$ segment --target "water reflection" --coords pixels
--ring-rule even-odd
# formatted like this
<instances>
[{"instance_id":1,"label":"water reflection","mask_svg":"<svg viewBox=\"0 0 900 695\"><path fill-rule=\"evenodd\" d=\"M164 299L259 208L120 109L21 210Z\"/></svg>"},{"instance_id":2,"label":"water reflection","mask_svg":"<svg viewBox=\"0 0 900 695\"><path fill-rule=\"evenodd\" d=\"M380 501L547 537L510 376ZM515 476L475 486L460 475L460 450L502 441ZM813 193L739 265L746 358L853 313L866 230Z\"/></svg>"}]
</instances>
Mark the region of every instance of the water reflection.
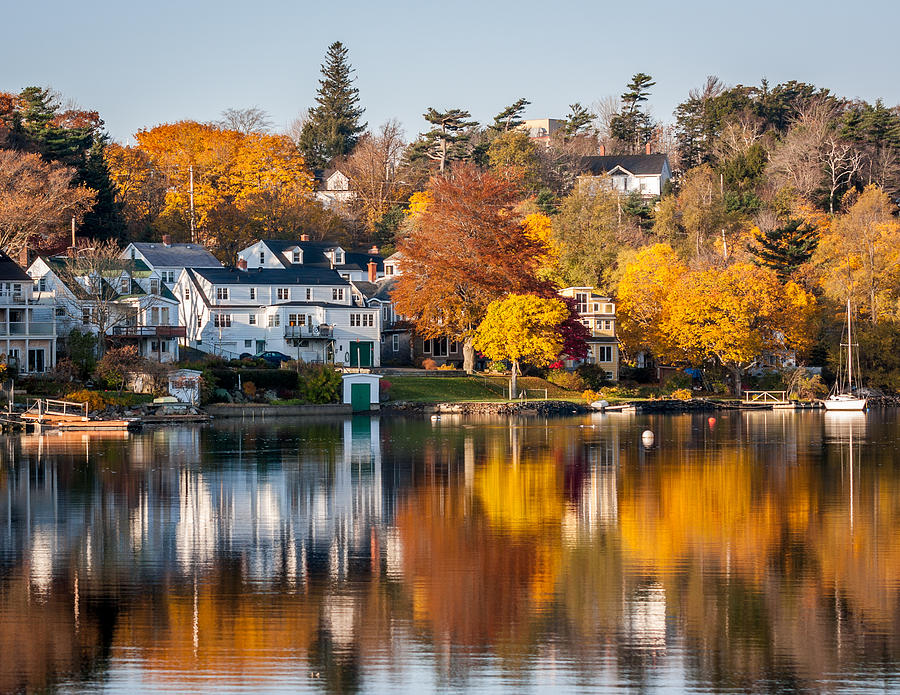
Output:
<instances>
[{"instance_id":1,"label":"water reflection","mask_svg":"<svg viewBox=\"0 0 900 695\"><path fill-rule=\"evenodd\" d=\"M55 435L11 437L0 441L0 691L91 688L103 683L126 690L274 689L378 692L415 683L417 689L710 689L718 691L897 686L900 535L896 416L775 412L649 418L623 414L559 420L381 420L377 418L151 431L137 436ZM657 434L654 447L642 446L639 433L648 428Z\"/></svg>"}]
</instances>

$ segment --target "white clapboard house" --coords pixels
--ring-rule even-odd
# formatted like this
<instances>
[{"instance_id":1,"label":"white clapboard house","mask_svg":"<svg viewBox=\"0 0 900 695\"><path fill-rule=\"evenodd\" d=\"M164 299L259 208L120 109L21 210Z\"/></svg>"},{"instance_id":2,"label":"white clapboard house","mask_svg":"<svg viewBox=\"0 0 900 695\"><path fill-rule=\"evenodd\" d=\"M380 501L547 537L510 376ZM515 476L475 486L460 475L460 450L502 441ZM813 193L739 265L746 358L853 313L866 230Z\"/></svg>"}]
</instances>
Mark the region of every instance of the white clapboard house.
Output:
<instances>
[{"instance_id":1,"label":"white clapboard house","mask_svg":"<svg viewBox=\"0 0 900 695\"><path fill-rule=\"evenodd\" d=\"M286 264L271 258L273 242L259 242L250 247L254 252L242 251L236 267L184 269L176 284L175 293L181 303L181 322L186 328L188 345L197 349L229 358L275 351L306 362L323 362L355 367L379 366L380 362L380 315L377 309L354 304L350 283L336 269L299 262ZM247 256L251 255L256 267L251 267Z\"/></svg>"},{"instance_id":2,"label":"white clapboard house","mask_svg":"<svg viewBox=\"0 0 900 695\"><path fill-rule=\"evenodd\" d=\"M122 252L121 257L135 262L139 261L152 271L157 273L164 284L170 289L174 288L175 283L183 270L187 268L213 268L222 267L222 263L204 246L194 243L172 243L170 235L163 235L162 242L130 242Z\"/></svg>"},{"instance_id":3,"label":"white clapboard house","mask_svg":"<svg viewBox=\"0 0 900 695\"><path fill-rule=\"evenodd\" d=\"M334 270L344 279L350 281L374 281L384 275L384 259L378 252L378 247L373 247L367 251L348 251L338 244L325 241L310 241L308 235L304 234L297 240L260 240L238 252L238 260L246 263L249 270L255 270L259 268L276 269L290 269L296 267L317 268Z\"/></svg>"},{"instance_id":4,"label":"white clapboard house","mask_svg":"<svg viewBox=\"0 0 900 695\"><path fill-rule=\"evenodd\" d=\"M142 262L123 259L118 267L106 267L99 273L91 262L63 256L37 258L27 270L40 301L54 305L58 335L64 339L74 329L95 335L102 329L107 336L107 346L136 345L141 356L161 362L175 362L179 356L179 342L186 333L178 322L178 301L156 272L152 271Z\"/></svg>"}]
</instances>

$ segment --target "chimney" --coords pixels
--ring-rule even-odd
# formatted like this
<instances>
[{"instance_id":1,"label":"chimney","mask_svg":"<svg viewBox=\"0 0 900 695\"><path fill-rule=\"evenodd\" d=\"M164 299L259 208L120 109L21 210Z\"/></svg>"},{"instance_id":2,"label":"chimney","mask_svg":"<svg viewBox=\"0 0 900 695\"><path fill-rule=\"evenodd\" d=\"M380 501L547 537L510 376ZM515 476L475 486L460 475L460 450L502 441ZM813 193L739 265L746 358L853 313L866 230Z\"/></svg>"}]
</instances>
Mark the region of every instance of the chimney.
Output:
<instances>
[{"instance_id":1,"label":"chimney","mask_svg":"<svg viewBox=\"0 0 900 695\"><path fill-rule=\"evenodd\" d=\"M367 266L368 270L368 281L372 283L376 282L377 276L377 264L373 261L369 261Z\"/></svg>"},{"instance_id":2,"label":"chimney","mask_svg":"<svg viewBox=\"0 0 900 695\"><path fill-rule=\"evenodd\" d=\"M599 144L599 155L601 156L605 156L605 146L601 144L600 146Z\"/></svg>"},{"instance_id":3,"label":"chimney","mask_svg":"<svg viewBox=\"0 0 900 695\"><path fill-rule=\"evenodd\" d=\"M162 237L162 242L164 247L170 247L171 245L171 235L165 233Z\"/></svg>"},{"instance_id":4,"label":"chimney","mask_svg":"<svg viewBox=\"0 0 900 695\"><path fill-rule=\"evenodd\" d=\"M237 266L238 270L245 271L247 271L248 267L247 260L243 258L239 258L237 262Z\"/></svg>"},{"instance_id":5,"label":"chimney","mask_svg":"<svg viewBox=\"0 0 900 695\"><path fill-rule=\"evenodd\" d=\"M651 153L651 144L652 143L648 142L645 147L645 154L650 155Z\"/></svg>"},{"instance_id":6,"label":"chimney","mask_svg":"<svg viewBox=\"0 0 900 695\"><path fill-rule=\"evenodd\" d=\"M379 248L377 245L373 245L369 250L370 255L371 254L379 254Z\"/></svg>"},{"instance_id":7,"label":"chimney","mask_svg":"<svg viewBox=\"0 0 900 695\"><path fill-rule=\"evenodd\" d=\"M30 255L27 247L23 247L19 254L18 265L24 269L26 269L30 266L29 257Z\"/></svg>"},{"instance_id":8,"label":"chimney","mask_svg":"<svg viewBox=\"0 0 900 695\"><path fill-rule=\"evenodd\" d=\"M309 242L310 240L309 234L301 234L300 239L301 242Z\"/></svg>"}]
</instances>

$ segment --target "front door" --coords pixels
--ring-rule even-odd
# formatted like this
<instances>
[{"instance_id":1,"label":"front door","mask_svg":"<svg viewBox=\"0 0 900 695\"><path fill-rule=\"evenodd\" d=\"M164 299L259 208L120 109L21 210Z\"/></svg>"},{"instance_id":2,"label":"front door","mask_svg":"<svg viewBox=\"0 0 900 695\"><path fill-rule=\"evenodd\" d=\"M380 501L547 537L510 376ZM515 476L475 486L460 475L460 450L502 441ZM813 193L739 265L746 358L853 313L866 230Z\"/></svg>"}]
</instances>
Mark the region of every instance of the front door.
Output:
<instances>
[{"instance_id":1,"label":"front door","mask_svg":"<svg viewBox=\"0 0 900 695\"><path fill-rule=\"evenodd\" d=\"M371 410L370 391L370 386L367 382L362 384L354 383L350 385L351 387L351 404L353 412L363 412Z\"/></svg>"},{"instance_id":2,"label":"front door","mask_svg":"<svg viewBox=\"0 0 900 695\"><path fill-rule=\"evenodd\" d=\"M43 373L45 370L44 353L46 352L42 349L28 349L28 371L31 373Z\"/></svg>"},{"instance_id":3,"label":"front door","mask_svg":"<svg viewBox=\"0 0 900 695\"><path fill-rule=\"evenodd\" d=\"M256 354L259 354L265 351L266 340L257 340L256 343Z\"/></svg>"},{"instance_id":4,"label":"front door","mask_svg":"<svg viewBox=\"0 0 900 695\"><path fill-rule=\"evenodd\" d=\"M374 347L373 341L357 341L350 344L350 367L372 367L372 354Z\"/></svg>"}]
</instances>

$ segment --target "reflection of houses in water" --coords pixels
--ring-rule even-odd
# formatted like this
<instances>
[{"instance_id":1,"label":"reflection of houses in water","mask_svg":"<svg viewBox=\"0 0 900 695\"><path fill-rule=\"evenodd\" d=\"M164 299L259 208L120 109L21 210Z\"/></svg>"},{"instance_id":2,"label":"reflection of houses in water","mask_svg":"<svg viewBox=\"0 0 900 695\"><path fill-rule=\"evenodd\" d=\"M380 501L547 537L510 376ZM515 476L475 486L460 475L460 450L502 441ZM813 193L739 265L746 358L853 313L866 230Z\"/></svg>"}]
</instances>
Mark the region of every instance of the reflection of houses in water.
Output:
<instances>
[{"instance_id":1,"label":"reflection of houses in water","mask_svg":"<svg viewBox=\"0 0 900 695\"><path fill-rule=\"evenodd\" d=\"M330 456L290 458L281 452L278 460L261 462L254 452L229 452L213 464L200 465L201 449L199 430L161 430L123 440L76 439L20 438L16 450L9 451L4 493L0 498L0 520L5 521L6 533L0 533L0 555L5 563L26 560L33 569L37 586L50 583L56 565L77 556L88 575L105 567L132 566L134 580L173 571L180 573L201 572L221 557L239 558L245 577L254 582L280 581L302 582L309 572L326 573L335 579L346 579L357 560L370 568L370 545L377 541L370 529L383 523L379 420L357 417L337 426L341 443ZM73 476L84 478L74 485Z\"/></svg>"},{"instance_id":2,"label":"reflection of houses in water","mask_svg":"<svg viewBox=\"0 0 900 695\"><path fill-rule=\"evenodd\" d=\"M580 493L574 504L569 505L566 516L566 526L580 532L591 534L616 525L618 521L618 480L619 460L621 445L618 428L598 429L599 436L594 439L586 437L584 443L587 472L581 482Z\"/></svg>"},{"instance_id":3,"label":"reflection of houses in water","mask_svg":"<svg viewBox=\"0 0 900 695\"><path fill-rule=\"evenodd\" d=\"M656 581L635 590L634 595L624 601L623 632L625 644L632 649L646 651L664 651L666 646L666 597L664 587Z\"/></svg>"}]
</instances>

